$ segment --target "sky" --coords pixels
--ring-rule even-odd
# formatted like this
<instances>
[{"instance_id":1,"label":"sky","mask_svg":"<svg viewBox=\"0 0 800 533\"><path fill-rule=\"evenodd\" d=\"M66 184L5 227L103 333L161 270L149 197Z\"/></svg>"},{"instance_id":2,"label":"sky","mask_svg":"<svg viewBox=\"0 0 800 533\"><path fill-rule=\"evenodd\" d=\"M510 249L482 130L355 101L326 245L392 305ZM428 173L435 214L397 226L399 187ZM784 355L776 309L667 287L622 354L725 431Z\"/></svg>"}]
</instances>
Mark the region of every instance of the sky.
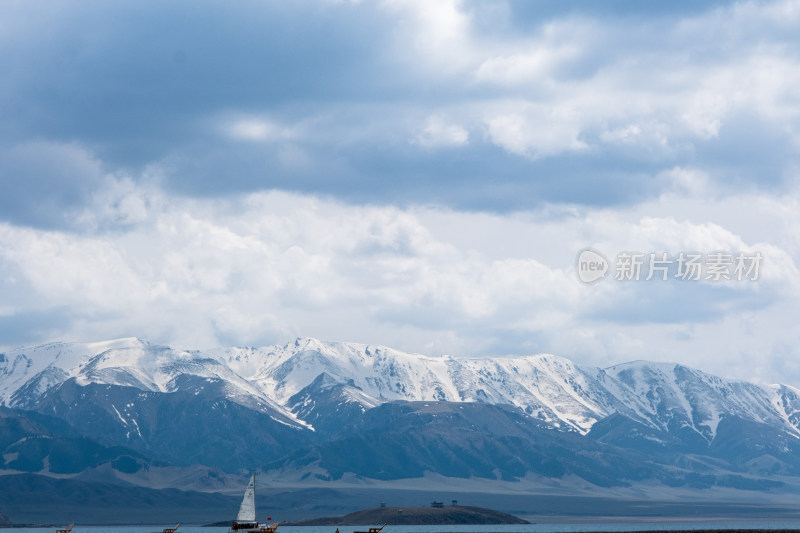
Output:
<instances>
[{"instance_id":1,"label":"sky","mask_svg":"<svg viewBox=\"0 0 800 533\"><path fill-rule=\"evenodd\" d=\"M449 0L176 2L11 0L0 3L0 341L5 349L54 341L92 341L131 336L183 348L280 344L299 336L375 344L431 355L479 356L551 353L600 368L637 359L676 362L726 377L800 386L800 91L800 1L466 1ZM588 248L606 261L607 275L591 284L580 280L578 255ZM706 268L698 280L679 278L680 254L698 255ZM758 255L758 270L740 280L725 259ZM645 258L640 279L618 270L625 254ZM666 260L667 278L646 279L653 255ZM726 267L730 280L710 275L714 265Z\"/></svg>"}]
</instances>

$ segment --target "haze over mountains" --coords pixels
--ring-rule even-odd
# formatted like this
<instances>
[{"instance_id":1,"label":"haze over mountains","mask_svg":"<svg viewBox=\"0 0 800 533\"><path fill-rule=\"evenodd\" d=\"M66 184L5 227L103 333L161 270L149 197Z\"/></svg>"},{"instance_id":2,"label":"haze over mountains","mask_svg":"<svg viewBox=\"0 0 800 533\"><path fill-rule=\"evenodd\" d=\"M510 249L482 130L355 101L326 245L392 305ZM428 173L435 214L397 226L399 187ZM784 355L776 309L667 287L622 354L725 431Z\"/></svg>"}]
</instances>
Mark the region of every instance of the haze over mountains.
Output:
<instances>
[{"instance_id":1,"label":"haze over mountains","mask_svg":"<svg viewBox=\"0 0 800 533\"><path fill-rule=\"evenodd\" d=\"M468 359L411 354L379 346L326 342L305 338L280 346L192 351L178 350L133 338L86 344L57 343L0 353L0 446L2 470L161 488L226 489L225 476L257 468L273 479L301 483L355 480L403 480L433 475L487 482L514 481L581 487L623 487L656 486L692 489L726 488L747 491L786 492L800 480L800 400L797 389L789 385L764 386L717 377L680 365L638 361L603 369L582 366L553 355Z\"/></svg>"}]
</instances>

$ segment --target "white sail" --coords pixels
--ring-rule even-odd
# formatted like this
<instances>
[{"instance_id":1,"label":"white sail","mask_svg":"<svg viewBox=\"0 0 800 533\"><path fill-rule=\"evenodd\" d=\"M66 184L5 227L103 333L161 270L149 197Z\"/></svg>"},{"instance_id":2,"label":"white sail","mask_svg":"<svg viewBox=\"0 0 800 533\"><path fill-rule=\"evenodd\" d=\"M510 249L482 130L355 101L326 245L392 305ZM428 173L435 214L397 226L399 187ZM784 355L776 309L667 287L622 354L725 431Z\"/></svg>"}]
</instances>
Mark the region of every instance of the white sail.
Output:
<instances>
[{"instance_id":1,"label":"white sail","mask_svg":"<svg viewBox=\"0 0 800 533\"><path fill-rule=\"evenodd\" d=\"M255 497L255 473L253 473L250 480L243 497L236 520L239 523L254 523L256 520Z\"/></svg>"}]
</instances>

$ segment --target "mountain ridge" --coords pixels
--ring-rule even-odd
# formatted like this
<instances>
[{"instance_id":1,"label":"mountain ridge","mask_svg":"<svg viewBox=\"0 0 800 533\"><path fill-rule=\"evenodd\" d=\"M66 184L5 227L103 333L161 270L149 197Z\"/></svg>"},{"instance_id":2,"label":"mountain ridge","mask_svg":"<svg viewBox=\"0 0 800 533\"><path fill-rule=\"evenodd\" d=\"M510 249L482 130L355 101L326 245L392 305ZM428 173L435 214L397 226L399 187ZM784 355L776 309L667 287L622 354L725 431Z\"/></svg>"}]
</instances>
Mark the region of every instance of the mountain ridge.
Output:
<instances>
[{"instance_id":1,"label":"mountain ridge","mask_svg":"<svg viewBox=\"0 0 800 533\"><path fill-rule=\"evenodd\" d=\"M199 465L232 473L256 467L300 483L310 480L332 481L347 478L388 480L418 478L429 472L451 477L512 481L531 475L552 479L571 478L602 487L623 487L644 483L701 488L717 486L748 490L774 490L800 476L800 393L790 385L765 386L716 376L675 363L629 362L604 369L579 365L563 357L544 354L527 356L483 358L434 357L365 344L326 342L308 338L270 347L181 350L128 338L94 343L55 343L0 353L0 405L35 411L64 421L79 434L110 448L122 446L142 455L142 476L151 462L185 468ZM4 455L0 470L11 468Z\"/></svg>"},{"instance_id":2,"label":"mountain ridge","mask_svg":"<svg viewBox=\"0 0 800 533\"><path fill-rule=\"evenodd\" d=\"M133 337L92 343L53 343L14 350L0 356L0 405L22 408L41 397L46 391L74 377L81 387L91 383L128 386L151 392L174 392L188 387L178 379L186 376L222 382L225 396L241 405L267 413L283 423L304 427L309 423L297 416L292 399L322 374L351 391L354 400L367 409L387 401L456 401L515 405L529 416L558 427L587 434L596 422L617 412L656 428L666 428L673 420L659 419L659 410L682 413L681 421L710 441L721 416L731 409L736 415L783 424L788 431L800 434L800 390L786 384L766 386L718 377L675 363L654 363L642 360L601 368L579 365L563 357L546 354L523 356L472 358L438 357L408 353L381 346L353 343L332 343L304 337L289 343L259 348L221 348L205 351L172 349ZM721 400L730 389L743 398L739 403ZM698 401L713 401L698 411ZM661 391L646 383L657 383Z\"/></svg>"}]
</instances>

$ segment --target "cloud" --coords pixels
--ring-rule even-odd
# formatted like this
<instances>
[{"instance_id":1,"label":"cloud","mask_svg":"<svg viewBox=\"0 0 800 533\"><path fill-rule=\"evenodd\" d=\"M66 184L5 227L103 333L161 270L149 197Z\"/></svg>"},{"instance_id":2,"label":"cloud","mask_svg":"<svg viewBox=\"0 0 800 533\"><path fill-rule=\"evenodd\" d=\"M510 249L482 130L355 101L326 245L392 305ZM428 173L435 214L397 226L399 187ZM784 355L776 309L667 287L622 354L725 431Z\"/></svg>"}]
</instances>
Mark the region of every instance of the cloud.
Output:
<instances>
[{"instance_id":1,"label":"cloud","mask_svg":"<svg viewBox=\"0 0 800 533\"><path fill-rule=\"evenodd\" d=\"M588 145L579 138L581 131L577 123L580 119L577 112L569 107L557 108L546 106L532 106L525 103L516 102L503 106L514 109L487 118L488 136L494 143L514 154L530 157L535 159L565 152L579 152L587 149Z\"/></svg>"},{"instance_id":2,"label":"cloud","mask_svg":"<svg viewBox=\"0 0 800 533\"><path fill-rule=\"evenodd\" d=\"M769 316L780 322L800 291L795 256L780 244L797 229L790 225L763 242L743 239L739 232L708 219L708 201L695 201L688 210L685 195L665 196L641 212L590 208L556 208L512 217L430 207L356 206L314 196L271 192L202 199L180 198L154 185L138 186L132 179L107 179L85 211L76 215L78 231L54 231L3 224L0 228L0 287L6 298L0 328L19 328L6 342L32 343L56 338L75 340L135 334L152 340L187 347L282 342L295 335L383 343L412 351L466 355L553 351L588 364L610 364L638 358L678 360L712 371L733 372L723 363L729 349L741 350L761 341L766 349L790 342L794 330L775 331ZM580 283L574 269L576 254L588 245L612 257L620 250L663 251L673 255L684 250L758 250L766 257L758 282L619 282L609 279L590 286ZM749 196L746 200L757 213L792 209L792 203L779 197ZM684 211L682 220L656 213L660 209L666 213ZM737 349L735 338L750 338ZM725 343L713 339L724 331Z\"/></svg>"},{"instance_id":3,"label":"cloud","mask_svg":"<svg viewBox=\"0 0 800 533\"><path fill-rule=\"evenodd\" d=\"M239 116L222 119L221 131L223 135L238 141L245 141L276 142L296 140L304 136L303 125L299 124L283 124L267 117L257 116Z\"/></svg>"},{"instance_id":4,"label":"cloud","mask_svg":"<svg viewBox=\"0 0 800 533\"><path fill-rule=\"evenodd\" d=\"M423 0L400 1L394 0L386 0L383 4L388 10L402 21L397 27L396 39L412 51L418 66L428 72L438 71L441 76L443 70L445 75L457 73L471 63L473 51L472 49L471 30L473 23L471 14L463 9L462 4L459 0L445 0L438 2L427 2Z\"/></svg>"},{"instance_id":5,"label":"cloud","mask_svg":"<svg viewBox=\"0 0 800 533\"><path fill-rule=\"evenodd\" d=\"M462 146L467 144L469 140L469 132L462 126L455 124L449 124L442 118L438 116L432 116L427 119L423 128L417 135L416 142L423 146L430 148L453 146Z\"/></svg>"},{"instance_id":6,"label":"cloud","mask_svg":"<svg viewBox=\"0 0 800 533\"><path fill-rule=\"evenodd\" d=\"M236 194L274 189L326 195L353 202L436 204L461 209L507 212L561 202L609 206L648 200L670 190L659 176L673 168L693 167L705 172L724 194L740 186L782 188L796 165L798 56L795 1L670 3L669 9L618 2L603 6L585 2L551 8L512 1L489 5L457 2L326 2L209 4L200 10L186 4L68 2L52 10L37 10L33 4L5 4L1 19L15 21L0 40L0 67L5 75L0 97L8 105L0 132L1 153L10 154L24 145L79 146L105 166L103 171L139 177L147 167L159 166L167 189L191 196ZM96 183L86 179L74 181L74 194L39 212L6 210L6 216L33 224L57 224L44 213L62 211L85 199ZM24 188L12 189L8 202L24 204ZM445 147L469 147L457 154Z\"/></svg>"},{"instance_id":7,"label":"cloud","mask_svg":"<svg viewBox=\"0 0 800 533\"><path fill-rule=\"evenodd\" d=\"M388 344L415 351L466 354L551 351L597 365L635 358L678 359L695 366L747 376L748 361L757 351L765 369L790 368L780 360L797 345L796 300L800 248L797 198L800 60L797 1L743 2L576 2L570 3L453 1L174 3L85 1L43 7L36 3L0 3L0 105L4 119L0 124L0 343L137 335L187 345L266 343L300 335ZM754 250L765 254L763 278L751 284L580 284L574 274L575 253L589 246L607 253Z\"/></svg>"},{"instance_id":8,"label":"cloud","mask_svg":"<svg viewBox=\"0 0 800 533\"><path fill-rule=\"evenodd\" d=\"M4 193L0 196L0 219L13 220L27 224L42 224L54 227L63 226L67 221L67 213L85 206L93 188L98 186L104 176L103 164L81 145L35 141L16 144L0 149L0 185Z\"/></svg>"}]
</instances>

